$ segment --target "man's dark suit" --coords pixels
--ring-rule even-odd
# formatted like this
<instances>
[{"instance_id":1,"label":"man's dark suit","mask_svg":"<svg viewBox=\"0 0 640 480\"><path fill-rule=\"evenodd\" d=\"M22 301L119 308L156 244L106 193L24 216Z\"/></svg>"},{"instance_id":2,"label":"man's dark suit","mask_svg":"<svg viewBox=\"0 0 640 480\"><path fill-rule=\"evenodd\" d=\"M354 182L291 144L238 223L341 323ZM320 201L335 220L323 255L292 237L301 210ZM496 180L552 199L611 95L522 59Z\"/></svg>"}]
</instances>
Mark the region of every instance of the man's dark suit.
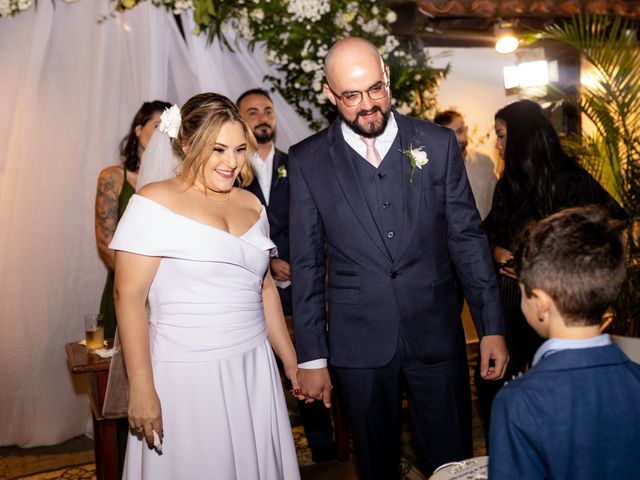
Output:
<instances>
[{"instance_id":1,"label":"man's dark suit","mask_svg":"<svg viewBox=\"0 0 640 480\"><path fill-rule=\"evenodd\" d=\"M493 404L490 438L490 478L505 479L639 479L637 461L640 436L640 365L634 364L622 353L616 344L600 347L557 351L545 357L521 378L507 384L497 395Z\"/></svg>"},{"instance_id":2,"label":"man's dark suit","mask_svg":"<svg viewBox=\"0 0 640 480\"><path fill-rule=\"evenodd\" d=\"M277 247L278 257L287 262L290 260L289 251L289 180L287 176L279 176L278 172L281 167L286 174L288 167L288 155L276 149L275 150L273 161L273 171L268 205L266 205L265 198L257 178L254 178L253 182L245 188L255 194L260 201L266 207L270 229L270 237ZM291 287L284 289L278 288L283 308L285 315L291 315Z\"/></svg>"},{"instance_id":3,"label":"man's dark suit","mask_svg":"<svg viewBox=\"0 0 640 480\"><path fill-rule=\"evenodd\" d=\"M503 335L503 325L495 276L488 245L468 182L455 135L447 129L395 113L401 150L424 147L429 162L414 172L412 182L410 159L402 155L402 187L404 200L397 254L392 258L361 188L338 120L328 128L292 147L289 153L290 192L291 262L294 281L293 286L294 323L299 363L326 357L332 365L347 369L383 367L393 360L401 343L425 365L445 365L456 362L466 364L465 338L460 319L453 273L455 268L462 283L479 335ZM445 424L443 430L457 430L465 427L447 422L458 417L447 411L437 414ZM458 368L456 372L441 370L445 385L451 375L463 385L467 373ZM328 260L328 287L325 294L325 247ZM328 335L325 321L326 303L328 307ZM443 460L435 454L430 461L437 462ZM359 459L360 464L376 459ZM348 395L354 394L347 384Z\"/></svg>"}]
</instances>

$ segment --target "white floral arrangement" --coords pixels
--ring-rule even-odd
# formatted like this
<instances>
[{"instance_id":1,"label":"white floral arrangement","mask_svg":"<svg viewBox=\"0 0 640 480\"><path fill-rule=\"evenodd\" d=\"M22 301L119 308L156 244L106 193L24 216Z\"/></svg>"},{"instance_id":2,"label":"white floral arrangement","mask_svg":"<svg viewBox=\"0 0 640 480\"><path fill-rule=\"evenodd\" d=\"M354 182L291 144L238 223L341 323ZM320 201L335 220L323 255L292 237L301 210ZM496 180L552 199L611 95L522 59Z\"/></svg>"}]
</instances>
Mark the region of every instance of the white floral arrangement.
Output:
<instances>
[{"instance_id":1,"label":"white floral arrangement","mask_svg":"<svg viewBox=\"0 0 640 480\"><path fill-rule=\"evenodd\" d=\"M34 4L33 0L0 0L0 17L12 16L22 11L29 9Z\"/></svg>"},{"instance_id":2,"label":"white floral arrangement","mask_svg":"<svg viewBox=\"0 0 640 480\"><path fill-rule=\"evenodd\" d=\"M412 183L416 167L420 169L428 163L428 158L423 146L414 148L411 144L408 149L400 150L410 161L411 167L411 172L409 181Z\"/></svg>"},{"instance_id":3,"label":"white floral arrangement","mask_svg":"<svg viewBox=\"0 0 640 480\"><path fill-rule=\"evenodd\" d=\"M161 132L166 133L169 137L173 139L177 138L181 123L181 116L180 109L177 105L173 105L173 106L164 110L160 117L161 121L158 128Z\"/></svg>"}]
</instances>

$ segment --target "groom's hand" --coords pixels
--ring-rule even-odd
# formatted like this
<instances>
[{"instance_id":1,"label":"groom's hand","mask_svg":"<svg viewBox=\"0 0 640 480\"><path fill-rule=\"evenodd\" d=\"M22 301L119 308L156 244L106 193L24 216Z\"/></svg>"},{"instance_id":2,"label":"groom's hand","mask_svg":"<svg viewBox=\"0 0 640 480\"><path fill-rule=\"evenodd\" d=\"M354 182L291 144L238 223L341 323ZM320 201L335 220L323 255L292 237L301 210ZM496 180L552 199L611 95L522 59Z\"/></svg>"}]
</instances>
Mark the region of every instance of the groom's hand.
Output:
<instances>
[{"instance_id":1,"label":"groom's hand","mask_svg":"<svg viewBox=\"0 0 640 480\"><path fill-rule=\"evenodd\" d=\"M327 408L331 408L331 391L332 387L330 377L327 368L309 369L299 368L297 374L298 381L302 394L306 396L308 400L321 400Z\"/></svg>"},{"instance_id":2,"label":"groom's hand","mask_svg":"<svg viewBox=\"0 0 640 480\"><path fill-rule=\"evenodd\" d=\"M483 337L480 342L480 354L481 368L480 373L482 378L486 380L492 380L501 379L504 375L509 358L504 337L500 335L488 335Z\"/></svg>"}]
</instances>

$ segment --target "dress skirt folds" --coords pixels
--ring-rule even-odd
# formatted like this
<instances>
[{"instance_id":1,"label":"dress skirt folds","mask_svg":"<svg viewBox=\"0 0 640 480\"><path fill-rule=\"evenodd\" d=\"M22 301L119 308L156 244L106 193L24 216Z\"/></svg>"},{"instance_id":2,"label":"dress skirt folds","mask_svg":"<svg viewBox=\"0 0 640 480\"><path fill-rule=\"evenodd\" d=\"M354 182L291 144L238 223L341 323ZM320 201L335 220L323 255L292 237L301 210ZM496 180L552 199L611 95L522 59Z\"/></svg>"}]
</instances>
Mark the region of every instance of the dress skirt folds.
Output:
<instances>
[{"instance_id":1,"label":"dress skirt folds","mask_svg":"<svg viewBox=\"0 0 640 480\"><path fill-rule=\"evenodd\" d=\"M133 434L129 435L123 479L208 479L227 480L263 479L300 479L289 420L275 359L267 338L262 299L262 283L269 261L269 252L275 247L268 237L268 222L264 208L256 223L239 237L173 212L160 204L135 194L118 226L110 248L145 255L163 257L149 292L151 360L155 387L161 402L164 436L162 455L148 448L143 440Z\"/></svg>"}]
</instances>

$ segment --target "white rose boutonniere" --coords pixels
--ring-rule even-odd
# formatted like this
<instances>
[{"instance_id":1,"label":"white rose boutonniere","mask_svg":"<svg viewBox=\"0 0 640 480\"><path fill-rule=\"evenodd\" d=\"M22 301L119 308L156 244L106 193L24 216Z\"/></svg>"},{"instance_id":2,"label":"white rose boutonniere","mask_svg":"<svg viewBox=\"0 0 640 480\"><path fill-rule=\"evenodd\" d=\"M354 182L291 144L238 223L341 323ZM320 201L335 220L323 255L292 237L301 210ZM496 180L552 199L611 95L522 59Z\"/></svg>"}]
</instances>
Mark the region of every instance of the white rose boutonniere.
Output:
<instances>
[{"instance_id":1,"label":"white rose boutonniere","mask_svg":"<svg viewBox=\"0 0 640 480\"><path fill-rule=\"evenodd\" d=\"M411 161L411 169L410 182L412 183L414 173L416 167L420 169L428 163L427 153L424 151L424 147L413 148L411 144L408 149L402 150L400 151Z\"/></svg>"},{"instance_id":2,"label":"white rose boutonniere","mask_svg":"<svg viewBox=\"0 0 640 480\"><path fill-rule=\"evenodd\" d=\"M161 122L158 127L160 131L167 134L170 138L177 138L178 133L181 123L181 118L180 109L177 105L173 105L171 108L165 109L161 116Z\"/></svg>"},{"instance_id":3,"label":"white rose boutonniere","mask_svg":"<svg viewBox=\"0 0 640 480\"><path fill-rule=\"evenodd\" d=\"M276 184L282 179L286 178L287 176L287 170L285 164L281 165L277 168L277 175Z\"/></svg>"}]
</instances>

